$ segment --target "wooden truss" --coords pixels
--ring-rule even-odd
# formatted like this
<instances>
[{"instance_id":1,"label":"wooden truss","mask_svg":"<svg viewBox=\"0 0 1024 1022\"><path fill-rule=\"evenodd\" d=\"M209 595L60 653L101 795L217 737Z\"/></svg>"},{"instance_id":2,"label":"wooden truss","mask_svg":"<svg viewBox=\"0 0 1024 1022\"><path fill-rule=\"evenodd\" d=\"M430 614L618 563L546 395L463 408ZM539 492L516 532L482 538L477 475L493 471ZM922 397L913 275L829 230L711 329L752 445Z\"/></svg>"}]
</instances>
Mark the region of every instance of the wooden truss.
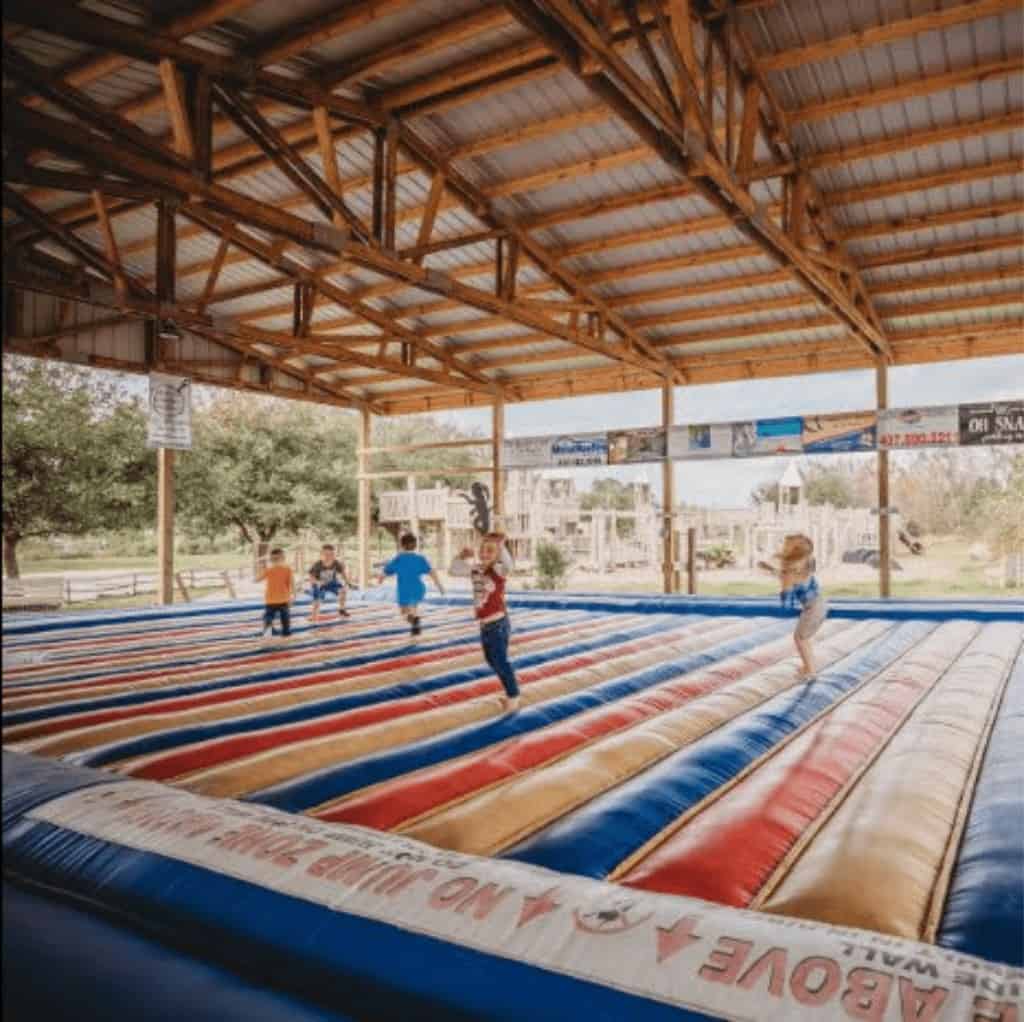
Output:
<instances>
[{"instance_id":1,"label":"wooden truss","mask_svg":"<svg viewBox=\"0 0 1024 1022\"><path fill-rule=\"evenodd\" d=\"M746 19L773 0L621 0L508 0L439 21L426 30L333 63L305 60L311 49L411 7L411 0L347 3L234 49L184 42L230 18L242 25L251 0L210 0L163 24L143 24L62 5L59 27L43 4L14 0L5 6L4 188L6 288L104 307L105 323L145 324L147 360L141 367L111 355L100 360L124 368L172 367L206 380L383 413L856 367L1021 350L1020 323L1011 319L913 333L892 325L904 317L1021 303L1022 266L991 263L890 284L873 276L888 266L992 254L1019 244L1014 234L921 244L915 231L1020 217L1019 198L992 199L930 215L851 224L836 213L847 206L959 183L1021 174L1012 157L827 191L816 171L959 139L1020 132L1020 114L998 114L832 149L807 147L802 131L845 114L1021 73L1019 54L792 108L782 104L775 75L805 65L1013 11L1011 0L972 0L788 51L757 53ZM445 147L421 118L569 73L586 86L594 101L587 109L544 117ZM481 175L481 158L548 141L602 122L626 126L636 141L596 155L497 180ZM639 165L661 169L661 183L530 212L521 199L572 181ZM364 87L375 76L520 26L521 39L384 89ZM159 87L110 108L85 89L137 60L152 66ZM75 330L58 321L32 337L5 333L7 348L48 357L75 357ZM69 65L46 67L18 43L31 28L59 35L87 49ZM650 226L601 230L567 244L551 230L643 207L658 212ZM907 299L931 286L1010 285L970 297ZM120 237L119 221L141 212L155 224L149 236ZM359 145L372 153L369 169L346 174L345 147ZM268 170L292 190L262 198L251 183ZM190 358L177 332L206 339L217 355ZM648 254L646 248L684 236L695 243L686 254ZM179 253L192 239L207 239L213 255L187 261ZM784 294L729 299L739 287L788 286ZM856 255L863 242L901 234L910 240ZM690 272L708 276L646 286L641 278ZM153 113L166 113L168 130L157 136L142 123ZM711 213L679 215L687 198L710 204ZM657 303L700 298L699 304L661 310ZM239 285L232 274L256 268L259 275ZM724 272L737 261L758 262L740 274ZM758 200L763 182L773 182L773 201ZM80 200L54 207L54 197L69 192Z\"/></svg>"}]
</instances>

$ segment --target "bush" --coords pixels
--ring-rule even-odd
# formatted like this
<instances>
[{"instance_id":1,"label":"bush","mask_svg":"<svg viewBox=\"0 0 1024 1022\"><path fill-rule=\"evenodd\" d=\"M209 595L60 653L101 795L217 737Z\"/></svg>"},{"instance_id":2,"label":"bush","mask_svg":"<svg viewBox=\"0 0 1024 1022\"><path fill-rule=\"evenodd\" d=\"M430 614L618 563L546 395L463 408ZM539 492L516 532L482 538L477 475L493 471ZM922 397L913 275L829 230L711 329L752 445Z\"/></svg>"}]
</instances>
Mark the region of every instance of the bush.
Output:
<instances>
[{"instance_id":1,"label":"bush","mask_svg":"<svg viewBox=\"0 0 1024 1022\"><path fill-rule=\"evenodd\" d=\"M537 544L535 553L537 582L540 589L551 590L562 588L569 570L569 559L560 547L552 543L542 541Z\"/></svg>"}]
</instances>

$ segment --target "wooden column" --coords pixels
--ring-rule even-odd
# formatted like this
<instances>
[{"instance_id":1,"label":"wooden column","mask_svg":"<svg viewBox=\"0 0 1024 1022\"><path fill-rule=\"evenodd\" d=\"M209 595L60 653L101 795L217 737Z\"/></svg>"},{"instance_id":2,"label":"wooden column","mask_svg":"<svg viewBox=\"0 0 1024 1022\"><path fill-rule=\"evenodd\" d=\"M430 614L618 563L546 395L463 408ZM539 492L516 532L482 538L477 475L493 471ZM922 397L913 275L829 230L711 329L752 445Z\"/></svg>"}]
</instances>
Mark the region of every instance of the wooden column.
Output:
<instances>
[{"instance_id":1,"label":"wooden column","mask_svg":"<svg viewBox=\"0 0 1024 1022\"><path fill-rule=\"evenodd\" d=\"M358 495L357 518L358 544L358 576L360 588L364 588L368 585L370 574L370 549L371 481L366 477L369 470L369 457L366 451L371 446L372 426L371 413L364 408L360 414L358 453Z\"/></svg>"},{"instance_id":2,"label":"wooden column","mask_svg":"<svg viewBox=\"0 0 1024 1022\"><path fill-rule=\"evenodd\" d=\"M503 458L503 449L505 430L504 401L500 397L495 399L493 407L492 442L492 527L497 527L495 520L500 520L501 527L504 531L505 497L504 491L505 485Z\"/></svg>"},{"instance_id":3,"label":"wooden column","mask_svg":"<svg viewBox=\"0 0 1024 1022\"><path fill-rule=\"evenodd\" d=\"M175 514L174 471L175 452L171 449L158 448L158 492L157 515L158 577L158 598L161 605L171 605L174 601L175 574L174 569L174 520Z\"/></svg>"},{"instance_id":4,"label":"wooden column","mask_svg":"<svg viewBox=\"0 0 1024 1022\"><path fill-rule=\"evenodd\" d=\"M673 462L667 456L662 464L663 482L663 555L662 559L663 577L663 589L666 594L674 592L675 587L674 582L676 575L676 552L673 540L674 535L672 512L675 506L675 483ZM662 387L662 425L667 433L674 424L674 388L669 382Z\"/></svg>"},{"instance_id":5,"label":"wooden column","mask_svg":"<svg viewBox=\"0 0 1024 1022\"><path fill-rule=\"evenodd\" d=\"M878 493L879 578L880 596L887 599L891 594L891 516L889 512L890 500L889 451L880 449L877 453ZM879 412L888 408L888 386L887 363L883 360L876 364L876 405Z\"/></svg>"}]
</instances>

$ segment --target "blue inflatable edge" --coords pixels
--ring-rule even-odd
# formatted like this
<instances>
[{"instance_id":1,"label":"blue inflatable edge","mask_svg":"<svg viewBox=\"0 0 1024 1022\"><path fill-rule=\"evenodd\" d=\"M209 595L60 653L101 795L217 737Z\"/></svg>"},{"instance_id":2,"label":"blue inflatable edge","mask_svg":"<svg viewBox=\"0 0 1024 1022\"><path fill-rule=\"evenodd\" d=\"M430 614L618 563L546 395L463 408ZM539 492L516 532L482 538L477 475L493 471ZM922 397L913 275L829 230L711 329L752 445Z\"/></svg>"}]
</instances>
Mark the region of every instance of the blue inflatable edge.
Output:
<instances>
[{"instance_id":1,"label":"blue inflatable edge","mask_svg":"<svg viewBox=\"0 0 1024 1022\"><path fill-rule=\"evenodd\" d=\"M776 597L730 597L726 599L696 596L664 596L648 594L606 594L516 590L508 593L509 608L591 611L605 613L695 613L708 615L793 617L793 612L781 607ZM953 618L985 622L1008 620L1016 622L1024 621L1024 601L1017 599L966 600L930 599L899 600L829 597L830 615L836 618L854 620L880 617L895 620L948 620ZM245 613L257 615L262 608L262 602L252 600L213 603L184 608L154 609L118 614L105 610L30 620L21 615L3 624L3 636L12 637L88 627L202 618ZM471 606L469 594L460 593L447 596L428 596L424 603L430 606ZM360 602L374 604L394 600L391 592L360 593Z\"/></svg>"},{"instance_id":2,"label":"blue inflatable edge","mask_svg":"<svg viewBox=\"0 0 1024 1022\"><path fill-rule=\"evenodd\" d=\"M639 1022L715 1022L712 1017L370 919L331 909L155 853L132 849L27 817L31 809L70 791L113 780L109 774L4 750L3 843L6 880L82 899L131 923L131 928L262 986L274 976L274 990L293 997L315 992L317 1005L330 1012L350 1014L353 1004L371 1006L374 1022L426 1019L559 1022L566 1018L629 1019ZM98 989L84 993L83 1017L109 1017L109 1002L97 1003ZM48 958L25 965L37 975L45 975L54 965ZM56 933L57 944L73 936Z\"/></svg>"}]
</instances>

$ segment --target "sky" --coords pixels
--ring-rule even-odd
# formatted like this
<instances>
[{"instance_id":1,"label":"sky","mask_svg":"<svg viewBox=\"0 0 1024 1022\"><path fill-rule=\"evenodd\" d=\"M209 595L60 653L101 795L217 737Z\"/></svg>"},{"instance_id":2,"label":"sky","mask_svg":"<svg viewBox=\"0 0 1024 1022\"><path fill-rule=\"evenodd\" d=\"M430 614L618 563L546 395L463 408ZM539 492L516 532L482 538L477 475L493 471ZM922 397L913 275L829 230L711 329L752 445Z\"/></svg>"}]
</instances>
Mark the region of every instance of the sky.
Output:
<instances>
[{"instance_id":1,"label":"sky","mask_svg":"<svg viewBox=\"0 0 1024 1022\"><path fill-rule=\"evenodd\" d=\"M761 417L863 410L875 407L874 371L858 371L676 388L676 423L724 422ZM892 408L1024 398L1024 355L890 368L889 398ZM660 425L660 391L646 391L506 405L506 433L508 437ZM677 500L702 506L733 507L747 505L750 491L760 482L780 477L790 459L772 458L675 463ZM580 490L587 487L595 477L613 475L624 482L647 479L660 500L662 475L658 465L573 470ZM447 418L458 425L488 433L490 429L490 409L448 413Z\"/></svg>"}]
</instances>

